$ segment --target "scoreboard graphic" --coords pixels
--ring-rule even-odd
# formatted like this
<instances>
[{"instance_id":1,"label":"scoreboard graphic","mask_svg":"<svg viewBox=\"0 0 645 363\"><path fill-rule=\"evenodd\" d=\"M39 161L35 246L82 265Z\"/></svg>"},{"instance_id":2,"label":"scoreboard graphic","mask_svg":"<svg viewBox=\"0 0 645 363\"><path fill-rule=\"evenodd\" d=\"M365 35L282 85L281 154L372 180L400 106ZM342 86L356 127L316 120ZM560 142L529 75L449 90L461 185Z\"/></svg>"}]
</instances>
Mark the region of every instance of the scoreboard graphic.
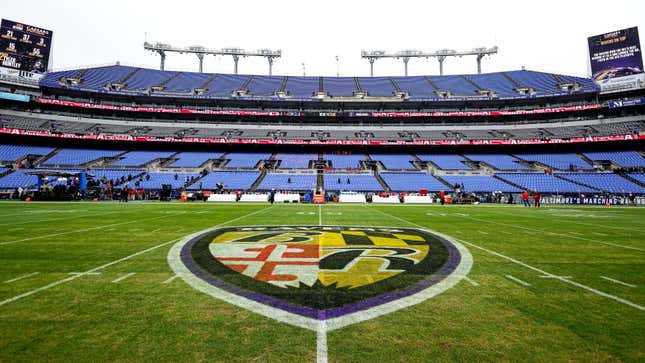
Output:
<instances>
[{"instance_id":1,"label":"scoreboard graphic","mask_svg":"<svg viewBox=\"0 0 645 363\"><path fill-rule=\"evenodd\" d=\"M43 73L48 69L52 40L53 31L9 20L2 19L0 26L0 66L17 70L35 73Z\"/></svg>"},{"instance_id":2,"label":"scoreboard graphic","mask_svg":"<svg viewBox=\"0 0 645 363\"><path fill-rule=\"evenodd\" d=\"M633 27L595 36L589 37L588 40L592 77L597 81L634 75L643 73L643 64L640 46L639 36L637 27Z\"/></svg>"}]
</instances>

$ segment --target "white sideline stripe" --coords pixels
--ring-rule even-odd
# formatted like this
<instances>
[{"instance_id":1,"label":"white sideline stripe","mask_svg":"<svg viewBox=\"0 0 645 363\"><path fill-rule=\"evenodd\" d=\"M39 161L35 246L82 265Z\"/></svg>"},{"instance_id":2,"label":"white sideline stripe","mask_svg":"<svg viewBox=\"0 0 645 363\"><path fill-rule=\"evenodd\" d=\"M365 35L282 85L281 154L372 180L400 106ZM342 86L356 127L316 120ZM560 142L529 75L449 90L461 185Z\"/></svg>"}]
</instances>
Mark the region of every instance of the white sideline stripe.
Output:
<instances>
[{"instance_id":1,"label":"white sideline stripe","mask_svg":"<svg viewBox=\"0 0 645 363\"><path fill-rule=\"evenodd\" d=\"M4 300L0 301L0 306L7 304L25 297L27 297L37 293L76 279L82 276L90 274L140 255L176 242L185 237L181 237L160 244L140 251L119 259L113 261L89 270L85 272L60 280L54 282L36 289L15 296ZM230 220L217 225L217 226L221 226L261 212L271 208L271 206Z\"/></svg>"},{"instance_id":2,"label":"white sideline stripe","mask_svg":"<svg viewBox=\"0 0 645 363\"><path fill-rule=\"evenodd\" d=\"M73 275L99 275L102 273L98 272L69 272L66 274Z\"/></svg>"},{"instance_id":3,"label":"white sideline stripe","mask_svg":"<svg viewBox=\"0 0 645 363\"><path fill-rule=\"evenodd\" d=\"M465 280L471 284L471 285L475 286L479 286L479 283L478 283L470 278L466 276L465 275L464 280Z\"/></svg>"},{"instance_id":4,"label":"white sideline stripe","mask_svg":"<svg viewBox=\"0 0 645 363\"><path fill-rule=\"evenodd\" d=\"M24 279L35 275L39 274L39 272L34 272L32 273L31 273L17 277L16 278L4 281L4 283L10 283Z\"/></svg>"},{"instance_id":5,"label":"white sideline stripe","mask_svg":"<svg viewBox=\"0 0 645 363\"><path fill-rule=\"evenodd\" d=\"M109 212L93 214L88 214L77 216L66 217L60 218L45 219L37 220L22 221L7 223L0 223L0 225L13 225L20 224L37 223L53 221L62 220L66 220L75 219L94 216L103 216L103 215L119 213L119 212L114 211L116 212Z\"/></svg>"},{"instance_id":6,"label":"white sideline stripe","mask_svg":"<svg viewBox=\"0 0 645 363\"><path fill-rule=\"evenodd\" d=\"M494 224L516 228L522 229L534 232L545 233L550 235L565 236L565 237L577 239L605 245L644 252L645 252L645 249L636 247L628 246L607 242L600 241L568 234L551 232L546 231L532 228L524 227L519 225L503 223L471 217L463 217L470 219L481 222Z\"/></svg>"},{"instance_id":7,"label":"white sideline stripe","mask_svg":"<svg viewBox=\"0 0 645 363\"><path fill-rule=\"evenodd\" d=\"M17 243L27 241L53 237L56 236L64 235L83 232L111 227L128 224L135 223L152 220L160 219L178 215L184 213L177 213L175 214L162 216L123 222L101 226L93 227L82 229L44 235L16 240L12 241L0 242L0 245L5 245Z\"/></svg>"},{"instance_id":8,"label":"white sideline stripe","mask_svg":"<svg viewBox=\"0 0 645 363\"><path fill-rule=\"evenodd\" d=\"M327 331L326 322L322 320L318 325L316 332L316 363L327 363L328 361Z\"/></svg>"},{"instance_id":9,"label":"white sideline stripe","mask_svg":"<svg viewBox=\"0 0 645 363\"><path fill-rule=\"evenodd\" d=\"M532 266L513 258L494 251L463 240L457 240L464 244L504 259L539 273L542 275L546 275L553 276L553 278L606 298L611 299L642 311L645 311L645 306L640 305L630 301L604 292L585 285L547 272L541 269ZM390 214L385 212L379 211L381 213L414 226L421 228L428 228L415 223Z\"/></svg>"},{"instance_id":10,"label":"white sideline stripe","mask_svg":"<svg viewBox=\"0 0 645 363\"><path fill-rule=\"evenodd\" d=\"M319 218L318 217L319 221L318 222L319 226L322 226L322 207L319 203L318 208L319 206L318 210Z\"/></svg>"},{"instance_id":11,"label":"white sideline stripe","mask_svg":"<svg viewBox=\"0 0 645 363\"><path fill-rule=\"evenodd\" d=\"M175 275L162 282L164 284L169 284L173 281L179 277L179 275Z\"/></svg>"},{"instance_id":12,"label":"white sideline stripe","mask_svg":"<svg viewBox=\"0 0 645 363\"><path fill-rule=\"evenodd\" d=\"M506 278L511 280L517 283L526 287L531 286L531 284L529 283L514 277L510 275L505 275Z\"/></svg>"},{"instance_id":13,"label":"white sideline stripe","mask_svg":"<svg viewBox=\"0 0 645 363\"><path fill-rule=\"evenodd\" d=\"M133 272L131 273L127 273L124 275L110 282L114 283L118 283L132 276L137 273Z\"/></svg>"},{"instance_id":14,"label":"white sideline stripe","mask_svg":"<svg viewBox=\"0 0 645 363\"><path fill-rule=\"evenodd\" d=\"M638 286L631 284L618 280L604 276L600 276L600 278L610 281L614 283L629 287L633 287L634 288Z\"/></svg>"}]
</instances>

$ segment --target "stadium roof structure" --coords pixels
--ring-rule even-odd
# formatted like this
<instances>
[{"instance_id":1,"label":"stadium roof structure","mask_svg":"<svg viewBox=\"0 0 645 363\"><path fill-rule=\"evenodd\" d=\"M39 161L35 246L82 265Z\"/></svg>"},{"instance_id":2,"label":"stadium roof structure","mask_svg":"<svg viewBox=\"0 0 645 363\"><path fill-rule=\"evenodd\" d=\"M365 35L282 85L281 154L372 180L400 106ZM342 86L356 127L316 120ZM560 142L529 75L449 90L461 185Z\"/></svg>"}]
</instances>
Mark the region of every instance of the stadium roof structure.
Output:
<instances>
[{"instance_id":1,"label":"stadium roof structure","mask_svg":"<svg viewBox=\"0 0 645 363\"><path fill-rule=\"evenodd\" d=\"M169 71L116 65L107 67L89 68L47 73L39 84L44 88L119 95L198 99L211 99L319 101L343 102L368 101L390 102L411 101L455 101L507 99L525 99L563 96L575 94L597 94L600 88L590 79L586 78L524 70L469 75L374 77L316 77L221 74Z\"/></svg>"}]
</instances>

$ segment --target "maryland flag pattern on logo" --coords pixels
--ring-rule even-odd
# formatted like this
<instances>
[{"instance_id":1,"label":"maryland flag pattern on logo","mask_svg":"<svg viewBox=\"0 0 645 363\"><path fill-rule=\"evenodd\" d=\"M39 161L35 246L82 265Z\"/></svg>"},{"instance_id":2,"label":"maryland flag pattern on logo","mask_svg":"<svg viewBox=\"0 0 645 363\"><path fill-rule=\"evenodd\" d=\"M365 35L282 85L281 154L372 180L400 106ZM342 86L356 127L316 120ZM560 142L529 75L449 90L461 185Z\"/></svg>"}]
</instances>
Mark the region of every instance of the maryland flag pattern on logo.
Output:
<instances>
[{"instance_id":1,"label":"maryland flag pattern on logo","mask_svg":"<svg viewBox=\"0 0 645 363\"><path fill-rule=\"evenodd\" d=\"M276 308L317 319L322 317L339 316L355 310L377 305L412 295L440 282L453 272L460 263L461 255L453 243L427 230L407 228L324 226L254 226L250 227L227 227L208 231L181 244L180 257L183 268L201 280L198 284L203 287L203 282L230 293Z\"/></svg>"},{"instance_id":2,"label":"maryland flag pattern on logo","mask_svg":"<svg viewBox=\"0 0 645 363\"><path fill-rule=\"evenodd\" d=\"M297 287L304 285L311 287L318 282L325 286L347 287L354 288L371 284L404 272L420 262L428 255L429 247L422 236L401 231L385 232L361 229L352 230L319 230L297 231L285 230L263 231L237 231L225 232L214 238L209 248L214 258L229 268L246 276L280 287Z\"/></svg>"}]
</instances>

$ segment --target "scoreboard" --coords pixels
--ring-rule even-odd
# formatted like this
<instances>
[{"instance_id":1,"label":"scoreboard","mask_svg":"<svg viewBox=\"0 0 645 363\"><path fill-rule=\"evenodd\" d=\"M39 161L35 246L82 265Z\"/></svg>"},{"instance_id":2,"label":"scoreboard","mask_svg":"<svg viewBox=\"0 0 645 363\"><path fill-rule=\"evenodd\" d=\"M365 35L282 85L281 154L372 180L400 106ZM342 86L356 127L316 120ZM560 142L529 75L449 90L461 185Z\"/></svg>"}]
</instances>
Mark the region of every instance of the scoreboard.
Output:
<instances>
[{"instance_id":1,"label":"scoreboard","mask_svg":"<svg viewBox=\"0 0 645 363\"><path fill-rule=\"evenodd\" d=\"M37 27L4 19L1 20L0 27L0 66L16 70L37 73L43 73L48 69L52 40L52 31Z\"/></svg>"}]
</instances>

